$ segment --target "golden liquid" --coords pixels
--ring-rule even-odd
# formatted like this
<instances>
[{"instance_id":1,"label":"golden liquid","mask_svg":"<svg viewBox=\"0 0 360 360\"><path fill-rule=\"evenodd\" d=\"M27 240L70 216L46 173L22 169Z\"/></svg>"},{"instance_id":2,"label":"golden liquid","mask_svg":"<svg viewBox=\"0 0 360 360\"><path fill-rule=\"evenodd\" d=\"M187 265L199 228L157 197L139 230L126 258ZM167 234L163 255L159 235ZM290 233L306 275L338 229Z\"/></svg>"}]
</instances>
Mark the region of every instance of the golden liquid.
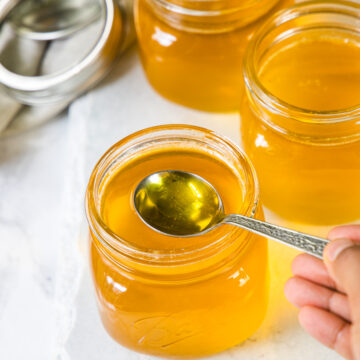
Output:
<instances>
[{"instance_id":1,"label":"golden liquid","mask_svg":"<svg viewBox=\"0 0 360 360\"><path fill-rule=\"evenodd\" d=\"M135 206L138 212L145 221L150 226L167 234L178 235L192 235L197 234L216 225L220 220L223 215L221 200L214 189L202 179L192 174L178 171L167 171L154 174L144 180L137 189L134 199Z\"/></svg>"},{"instance_id":2,"label":"golden liquid","mask_svg":"<svg viewBox=\"0 0 360 360\"><path fill-rule=\"evenodd\" d=\"M300 223L316 225L334 225L360 220L360 141L345 143L330 143L326 145L318 145L309 141L301 142L294 138L279 133L267 126L250 110L248 101L244 100L242 111L243 125L242 134L246 152L252 160L258 174L263 203L271 210L286 219ZM294 106L313 111L334 111L360 105L360 44L348 39L321 35L320 37L310 36L269 54L263 62L258 76L266 89L283 101ZM319 124L315 129L321 136L321 131L327 129L327 124ZM298 129L303 126L299 120ZM272 119L275 124L277 120ZM344 124L343 129L348 125Z\"/></svg>"},{"instance_id":3,"label":"golden liquid","mask_svg":"<svg viewBox=\"0 0 360 360\"><path fill-rule=\"evenodd\" d=\"M186 24L179 23L184 29L174 27L164 22L161 16L155 14L153 9L146 0L137 0L135 8L135 20L142 62L146 74L150 83L160 94L168 99L185 106L206 111L220 112L235 111L239 109L239 97L243 87L242 66L244 51L255 30L264 22L267 17L276 11L292 4L293 0L267 0L257 2L256 6L239 15L244 19L254 19L252 23L242 27L219 33L202 33L185 30ZM204 17L203 22L211 21ZM262 17L264 11L269 13Z\"/></svg>"},{"instance_id":4,"label":"golden liquid","mask_svg":"<svg viewBox=\"0 0 360 360\"><path fill-rule=\"evenodd\" d=\"M287 103L304 109L318 111L334 111L354 106L360 106L360 44L339 38L328 38L314 39L310 38L297 42L274 54L263 63L259 77L263 85L274 95Z\"/></svg>"},{"instance_id":5,"label":"golden liquid","mask_svg":"<svg viewBox=\"0 0 360 360\"><path fill-rule=\"evenodd\" d=\"M243 243L238 237L240 233L245 236L241 230L228 226L222 226L205 236L185 238L178 238L161 235L146 226L136 214L132 203L133 193L138 183L151 173L162 170L176 170L187 171L202 176L216 187L223 199L225 210L231 212L244 212L244 189L239 180L226 164L201 151L164 148L158 151L140 155L119 167L103 187L101 211L104 222L112 231L133 245L150 251L155 250L180 251L187 248L199 249L227 235L229 244L233 242L225 258L222 250L218 252L218 264L209 258L186 264L186 269L179 265L171 267L163 266L152 269L142 265L141 269L149 272L146 276L122 268L103 255L101 244L93 237L91 249L91 258L93 273L100 311L104 325L113 338L123 345L137 351L161 356L180 355L200 356L217 352L239 343L254 333L263 320L267 305L267 241L255 235L247 235L249 240L245 248L240 248ZM172 273L171 282L161 282L157 276L167 276ZM262 217L260 207L256 217ZM188 276L188 280L184 282L184 276Z\"/></svg>"}]
</instances>

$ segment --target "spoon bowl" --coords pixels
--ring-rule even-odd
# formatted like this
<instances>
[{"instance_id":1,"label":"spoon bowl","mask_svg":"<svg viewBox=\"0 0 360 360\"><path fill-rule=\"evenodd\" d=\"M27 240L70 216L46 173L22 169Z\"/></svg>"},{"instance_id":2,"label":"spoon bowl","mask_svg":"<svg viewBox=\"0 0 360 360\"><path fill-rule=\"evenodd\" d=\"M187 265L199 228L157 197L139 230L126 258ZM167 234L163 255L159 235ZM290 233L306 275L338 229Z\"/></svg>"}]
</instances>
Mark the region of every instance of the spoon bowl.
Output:
<instances>
[{"instance_id":1,"label":"spoon bowl","mask_svg":"<svg viewBox=\"0 0 360 360\"><path fill-rule=\"evenodd\" d=\"M141 219L155 230L173 236L179 236L184 237L202 234L208 231L213 227L217 225L224 216L224 211L222 201L216 190L209 182L197 175L185 172L172 170L174 171L162 171L152 174L141 181L136 188L134 195L134 200L135 208Z\"/></svg>"},{"instance_id":2,"label":"spoon bowl","mask_svg":"<svg viewBox=\"0 0 360 360\"><path fill-rule=\"evenodd\" d=\"M225 214L221 198L217 191L208 181L197 175L188 172L172 170L155 172L143 179L136 188L134 194L134 206L139 216L144 223L156 231L168 236L185 237L202 235L223 224L231 224L277 241L320 258L328 240L299 232L245 216L236 214Z\"/></svg>"}]
</instances>

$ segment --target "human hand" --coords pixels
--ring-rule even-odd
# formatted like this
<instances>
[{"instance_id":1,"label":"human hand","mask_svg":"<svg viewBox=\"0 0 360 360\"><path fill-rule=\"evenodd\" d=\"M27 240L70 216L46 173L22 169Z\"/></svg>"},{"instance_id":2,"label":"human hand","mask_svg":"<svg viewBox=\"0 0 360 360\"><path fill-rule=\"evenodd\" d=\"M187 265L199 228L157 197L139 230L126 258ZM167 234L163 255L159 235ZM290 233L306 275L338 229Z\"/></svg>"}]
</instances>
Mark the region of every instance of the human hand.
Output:
<instances>
[{"instance_id":1,"label":"human hand","mask_svg":"<svg viewBox=\"0 0 360 360\"><path fill-rule=\"evenodd\" d=\"M285 284L285 295L290 302L300 308L299 321L302 327L317 340L336 351L346 359L360 360L360 225L338 227L332 230L327 237L332 241L324 249L324 262L310 255L302 254L296 257L292 264L293 277Z\"/></svg>"}]
</instances>

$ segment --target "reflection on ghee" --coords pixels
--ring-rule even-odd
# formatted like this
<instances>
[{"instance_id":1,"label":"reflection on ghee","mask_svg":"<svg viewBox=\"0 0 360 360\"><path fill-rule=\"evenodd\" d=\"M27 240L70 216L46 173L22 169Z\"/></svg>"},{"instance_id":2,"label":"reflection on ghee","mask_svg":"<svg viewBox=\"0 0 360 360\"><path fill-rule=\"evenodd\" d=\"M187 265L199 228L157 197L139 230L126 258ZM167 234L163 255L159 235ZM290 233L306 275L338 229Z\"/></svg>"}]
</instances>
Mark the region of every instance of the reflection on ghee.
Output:
<instances>
[{"instance_id":1,"label":"reflection on ghee","mask_svg":"<svg viewBox=\"0 0 360 360\"><path fill-rule=\"evenodd\" d=\"M177 238L164 236L148 228L137 216L132 204L133 192L140 181L153 172L171 169L186 171L200 175L215 186L223 200L225 209L230 212L242 212L244 207L244 187L228 165L205 151L166 148L136 156L119 166L102 187L101 216L108 227L117 235L137 247L160 253L164 251L180 251L187 248L198 249L200 254L206 255L206 246L222 239L229 245L217 249L213 255L194 262L186 261L182 264L154 265L138 264L136 259L131 262L108 251L94 235L92 236L91 261L101 317L106 328L113 338L123 345L140 352L162 356L179 355L202 356L223 350L241 342L254 333L264 319L267 305L267 240L226 225L206 235L192 238ZM262 218L261 210L259 206L255 217Z\"/></svg>"}]
</instances>

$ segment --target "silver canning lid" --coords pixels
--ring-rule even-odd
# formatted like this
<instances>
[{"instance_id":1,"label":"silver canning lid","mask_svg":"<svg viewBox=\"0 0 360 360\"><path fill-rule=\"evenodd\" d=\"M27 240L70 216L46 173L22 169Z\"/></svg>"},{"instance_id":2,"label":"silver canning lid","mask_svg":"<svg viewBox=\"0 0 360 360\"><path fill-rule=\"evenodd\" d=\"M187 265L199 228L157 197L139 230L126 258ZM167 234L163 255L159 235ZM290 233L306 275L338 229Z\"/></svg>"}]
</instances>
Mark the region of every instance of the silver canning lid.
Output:
<instances>
[{"instance_id":1,"label":"silver canning lid","mask_svg":"<svg viewBox=\"0 0 360 360\"><path fill-rule=\"evenodd\" d=\"M33 40L50 41L64 38L70 36L93 23L101 17L101 9L99 1L81 0L28 0L22 2L20 6L17 6L15 10L10 13L7 21L10 25L14 33L21 37Z\"/></svg>"},{"instance_id":2,"label":"silver canning lid","mask_svg":"<svg viewBox=\"0 0 360 360\"><path fill-rule=\"evenodd\" d=\"M114 61L121 52L131 41L133 37L131 22L131 5L129 1L121 3L115 0L97 0L101 13L99 19L102 25L100 34L95 44L82 59L74 64L55 73L36 76L26 76L10 71L0 62L0 85L10 97L23 104L32 105L39 105L52 103L62 101L70 101L74 99L82 93L96 84L107 73ZM22 1L18 6L19 0L10 0L3 2L0 6L0 26L8 20L9 15L12 15L22 4Z\"/></svg>"}]
</instances>

